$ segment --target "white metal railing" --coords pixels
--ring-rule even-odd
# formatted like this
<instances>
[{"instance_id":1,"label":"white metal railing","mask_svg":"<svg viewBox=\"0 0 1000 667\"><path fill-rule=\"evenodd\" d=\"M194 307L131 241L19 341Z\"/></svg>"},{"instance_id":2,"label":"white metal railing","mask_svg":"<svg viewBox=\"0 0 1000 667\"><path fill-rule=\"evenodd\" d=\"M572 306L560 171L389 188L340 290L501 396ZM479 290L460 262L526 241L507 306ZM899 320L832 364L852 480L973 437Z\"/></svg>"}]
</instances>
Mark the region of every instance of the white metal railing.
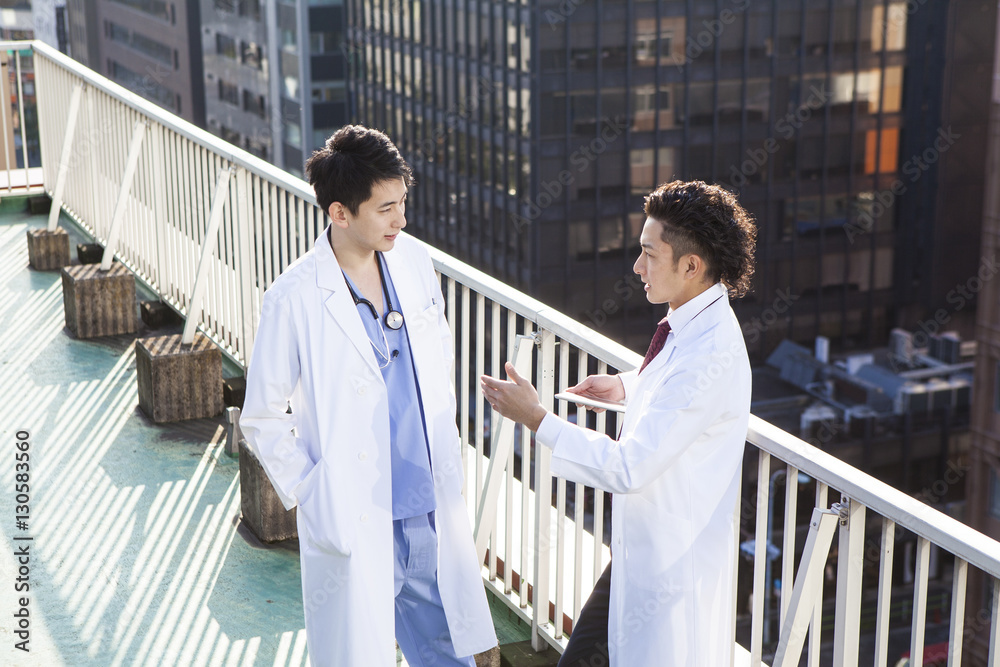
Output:
<instances>
[{"instance_id":1,"label":"white metal railing","mask_svg":"<svg viewBox=\"0 0 1000 667\"><path fill-rule=\"evenodd\" d=\"M0 191L0 196L34 194L42 192L40 168L31 166L32 161L29 152L29 130L27 120L27 108L32 105L25 87L33 85L34 72L30 65L30 42L0 42L0 97L4 101L0 106ZM11 104L12 98L16 104Z\"/></svg>"},{"instance_id":2,"label":"white metal railing","mask_svg":"<svg viewBox=\"0 0 1000 667\"><path fill-rule=\"evenodd\" d=\"M307 184L171 115L40 43L34 44L45 188L54 195L61 165L66 165L61 207L87 229L182 315L197 301L193 321L239 364L249 357L263 291L288 264L305 251L325 223ZM920 665L932 551L954 555L949 630L954 666L961 663L964 637L986 638L989 665L1000 666L997 605L1000 600L1000 544L765 422L753 418L748 433L748 447L758 450L757 491L739 516L757 519L750 554L753 564L748 664L756 665L780 640L788 664L799 664L787 651L808 632L808 665L820 666L823 625L822 572L835 563L833 665L858 665L864 575L877 581L875 635L877 665L891 665L897 657L887 652L893 584L892 553L903 529L916 536L916 568L911 588L913 665ZM565 647L566 633L610 555L603 543L605 500L602 492L550 477L548 449L533 446L529 433L521 429L504 465L496 464L496 511L484 514L476 530L490 534L485 584L531 625L534 647ZM477 388L480 373L498 374L517 346L543 401L562 416L588 419L583 411L553 404L554 393L590 374L634 368L641 357L562 314L435 249L429 248L442 280L456 345L456 381L470 515L480 506L490 464L487 430L496 428ZM781 555L777 566L784 582L776 614L783 631L769 636L767 581L769 485L783 464L786 478ZM816 483L814 519L802 565L796 573L795 515L799 471ZM982 572L989 595L987 612L965 617L966 586L972 572ZM832 500L841 500L835 516L839 538L838 557L830 558L823 546L833 539L829 509ZM616 433L618 415L603 413L592 424L599 430ZM135 158L134 177L127 178L131 138L143 137ZM78 108L73 142L64 142L73 106ZM881 536L872 549L864 527L870 519Z\"/></svg>"}]
</instances>

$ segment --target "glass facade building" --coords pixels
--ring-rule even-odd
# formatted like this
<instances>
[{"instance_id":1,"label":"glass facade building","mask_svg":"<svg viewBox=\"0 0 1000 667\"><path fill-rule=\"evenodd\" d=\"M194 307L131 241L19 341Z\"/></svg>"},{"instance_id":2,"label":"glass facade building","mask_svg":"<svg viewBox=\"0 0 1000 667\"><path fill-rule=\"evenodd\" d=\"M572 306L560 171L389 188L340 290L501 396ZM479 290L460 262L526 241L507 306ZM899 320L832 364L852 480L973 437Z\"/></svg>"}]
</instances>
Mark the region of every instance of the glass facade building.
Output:
<instances>
[{"instance_id":1,"label":"glass facade building","mask_svg":"<svg viewBox=\"0 0 1000 667\"><path fill-rule=\"evenodd\" d=\"M345 71L346 54L343 43L343 4L330 0L283 0L265 3L260 0L202 0L206 19L203 26L203 42L206 55L206 82L209 130L298 176L302 177L304 161L333 131L347 122Z\"/></svg>"},{"instance_id":2,"label":"glass facade building","mask_svg":"<svg viewBox=\"0 0 1000 667\"><path fill-rule=\"evenodd\" d=\"M637 254L643 196L659 183L674 179L700 179L733 189L759 222L755 292L735 305L753 354L760 358L785 336L804 342L825 334L837 349L884 344L890 328L925 316L951 277L947 269L927 276L919 268L943 223L937 191L949 151L958 145L942 100L955 38L950 3L891 0L808 2L804 0L718 0L485 2L478 0L346 0L352 109L358 121L387 130L413 165L419 182L411 196L410 229L417 235L641 351L658 319L631 268ZM960 251L941 260L956 265L976 258L977 241ZM966 193L967 206L981 208L982 176ZM979 216L970 211L952 224L978 230ZM988 85L988 71L958 86ZM985 124L986 107L961 122ZM981 18L994 30L996 8Z\"/></svg>"}]
</instances>

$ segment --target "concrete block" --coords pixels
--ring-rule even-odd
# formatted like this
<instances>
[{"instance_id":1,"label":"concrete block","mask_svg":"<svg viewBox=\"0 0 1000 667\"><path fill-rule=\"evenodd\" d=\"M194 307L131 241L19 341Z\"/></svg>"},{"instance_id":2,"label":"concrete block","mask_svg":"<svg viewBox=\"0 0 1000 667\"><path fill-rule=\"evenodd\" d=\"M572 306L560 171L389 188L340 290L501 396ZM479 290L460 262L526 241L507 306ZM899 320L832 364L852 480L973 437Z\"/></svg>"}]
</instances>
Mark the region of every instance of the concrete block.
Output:
<instances>
[{"instance_id":1,"label":"concrete block","mask_svg":"<svg viewBox=\"0 0 1000 667\"><path fill-rule=\"evenodd\" d=\"M102 261L104 249L100 244L91 243L89 244L77 244L77 255L78 259L81 264L97 264Z\"/></svg>"},{"instance_id":2,"label":"concrete block","mask_svg":"<svg viewBox=\"0 0 1000 667\"><path fill-rule=\"evenodd\" d=\"M181 334L136 339L136 367L140 408L153 422L168 422L216 416L223 412L221 351L205 336L196 334L192 345L182 345Z\"/></svg>"},{"instance_id":3,"label":"concrete block","mask_svg":"<svg viewBox=\"0 0 1000 667\"><path fill-rule=\"evenodd\" d=\"M224 381L224 402L226 406L233 406L242 409L245 397L246 387L246 380L244 376L229 378Z\"/></svg>"},{"instance_id":4,"label":"concrete block","mask_svg":"<svg viewBox=\"0 0 1000 667\"><path fill-rule=\"evenodd\" d=\"M66 325L77 338L87 338L132 333L138 331L135 278L129 270L119 263L113 263L109 271L103 273L98 265L91 264L85 265L65 266L62 270L63 295Z\"/></svg>"},{"instance_id":5,"label":"concrete block","mask_svg":"<svg viewBox=\"0 0 1000 667\"><path fill-rule=\"evenodd\" d=\"M166 304L157 300L151 300L140 302L140 314L143 321L150 329L158 329L165 326L175 326L183 323L183 318L170 307Z\"/></svg>"},{"instance_id":6,"label":"concrete block","mask_svg":"<svg viewBox=\"0 0 1000 667\"><path fill-rule=\"evenodd\" d=\"M49 213L51 206L51 199L47 194L29 197L27 204L29 212L34 215L45 214Z\"/></svg>"},{"instance_id":7,"label":"concrete block","mask_svg":"<svg viewBox=\"0 0 1000 667\"><path fill-rule=\"evenodd\" d=\"M285 510L271 483L255 455L248 448L244 440L239 445L239 452L242 520L247 526L262 542L271 543L297 537L296 509Z\"/></svg>"},{"instance_id":8,"label":"concrete block","mask_svg":"<svg viewBox=\"0 0 1000 667\"><path fill-rule=\"evenodd\" d=\"M498 647L493 647L492 649L474 656L476 665L476 667L501 667L501 654Z\"/></svg>"},{"instance_id":9,"label":"concrete block","mask_svg":"<svg viewBox=\"0 0 1000 667\"><path fill-rule=\"evenodd\" d=\"M58 270L70 264L69 245L69 236L65 230L57 227L55 231L49 233L46 228L32 229L27 230L27 239L29 255L29 265L36 270Z\"/></svg>"},{"instance_id":10,"label":"concrete block","mask_svg":"<svg viewBox=\"0 0 1000 667\"><path fill-rule=\"evenodd\" d=\"M537 653L533 650L530 640L520 642L504 644L499 647L500 655L500 666L505 667L555 667L559 660L560 654L549 646L544 652Z\"/></svg>"}]
</instances>

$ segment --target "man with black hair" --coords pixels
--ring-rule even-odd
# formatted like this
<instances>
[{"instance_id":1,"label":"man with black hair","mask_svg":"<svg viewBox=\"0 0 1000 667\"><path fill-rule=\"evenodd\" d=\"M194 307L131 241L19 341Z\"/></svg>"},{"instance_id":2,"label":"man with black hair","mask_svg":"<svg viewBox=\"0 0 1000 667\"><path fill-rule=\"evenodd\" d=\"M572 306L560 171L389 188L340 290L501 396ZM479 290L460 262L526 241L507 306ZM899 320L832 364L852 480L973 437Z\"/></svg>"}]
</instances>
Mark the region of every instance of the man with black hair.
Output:
<instances>
[{"instance_id":1,"label":"man with black hair","mask_svg":"<svg viewBox=\"0 0 1000 667\"><path fill-rule=\"evenodd\" d=\"M296 507L307 638L312 665L347 667L396 665L394 635L409 665L475 666L474 656L497 645L463 496L463 471L452 377L454 350L440 286L427 250L416 240L399 233L406 226L405 203L412 180L410 169L386 134L367 128L349 125L339 130L307 161L306 172L330 224L310 251L289 266L265 293L248 374L241 428L286 508Z\"/></svg>"},{"instance_id":2,"label":"man with black hair","mask_svg":"<svg viewBox=\"0 0 1000 667\"><path fill-rule=\"evenodd\" d=\"M540 405L536 390L507 363L508 382L482 376L483 392L493 408L537 432L537 442L552 449L551 473L615 494L612 510L612 560L581 613L559 665L563 667L668 665L672 667L730 666L734 644L734 586L740 473L749 418L751 380L750 367L740 326L728 301L747 292L754 265L755 229L751 218L727 190L700 182L673 182L662 185L645 198L646 219L640 238L641 252L634 266L652 304L669 304L640 369L616 375L592 375L568 391L599 400L625 403L624 423L618 440L560 419Z\"/></svg>"}]
</instances>

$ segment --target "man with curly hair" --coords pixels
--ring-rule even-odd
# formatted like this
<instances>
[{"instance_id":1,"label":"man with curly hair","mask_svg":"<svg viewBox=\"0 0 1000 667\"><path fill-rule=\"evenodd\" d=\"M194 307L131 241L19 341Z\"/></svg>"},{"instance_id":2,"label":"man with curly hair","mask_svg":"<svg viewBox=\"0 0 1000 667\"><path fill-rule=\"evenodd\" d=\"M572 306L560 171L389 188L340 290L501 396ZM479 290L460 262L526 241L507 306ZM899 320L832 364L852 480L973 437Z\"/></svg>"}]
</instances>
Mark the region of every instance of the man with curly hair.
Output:
<instances>
[{"instance_id":1,"label":"man with curly hair","mask_svg":"<svg viewBox=\"0 0 1000 667\"><path fill-rule=\"evenodd\" d=\"M641 252L634 265L651 303L668 305L640 368L626 373L591 376L568 390L587 397L626 405L619 440L565 421L543 408L532 385L507 364L508 382L482 376L482 390L493 408L537 432L537 442L552 449L552 474L616 494L612 510L612 559L582 611L559 665L565 667L662 665L695 667L730 665L734 644L735 597L733 591L738 523L737 507L742 459L749 418L751 374L743 336L728 299L746 294L754 267L755 227L751 218L729 191L699 181L664 183L645 198L646 219L640 238Z\"/></svg>"}]
</instances>

